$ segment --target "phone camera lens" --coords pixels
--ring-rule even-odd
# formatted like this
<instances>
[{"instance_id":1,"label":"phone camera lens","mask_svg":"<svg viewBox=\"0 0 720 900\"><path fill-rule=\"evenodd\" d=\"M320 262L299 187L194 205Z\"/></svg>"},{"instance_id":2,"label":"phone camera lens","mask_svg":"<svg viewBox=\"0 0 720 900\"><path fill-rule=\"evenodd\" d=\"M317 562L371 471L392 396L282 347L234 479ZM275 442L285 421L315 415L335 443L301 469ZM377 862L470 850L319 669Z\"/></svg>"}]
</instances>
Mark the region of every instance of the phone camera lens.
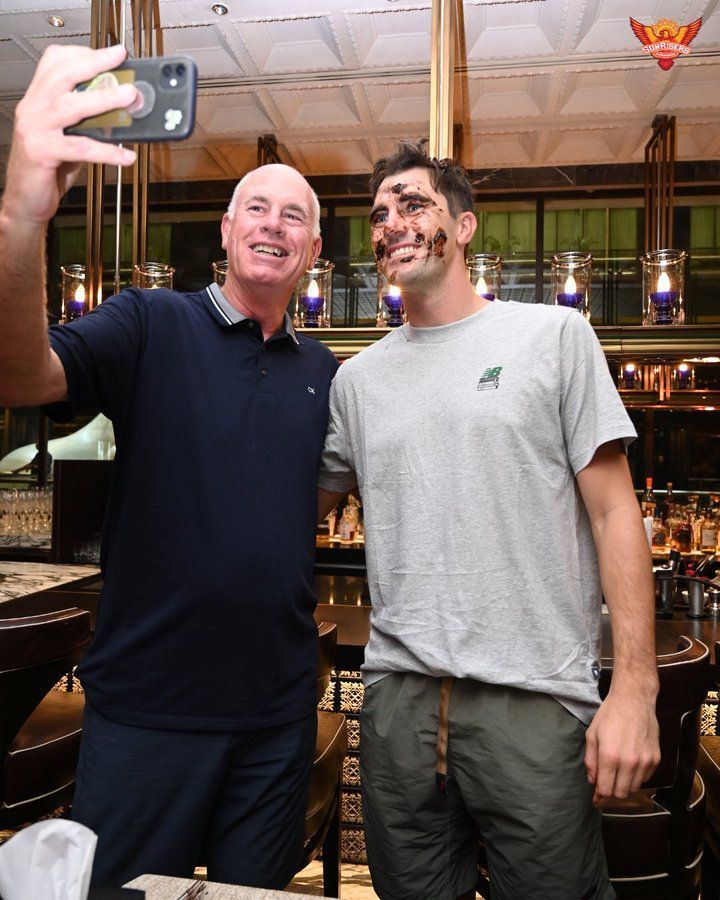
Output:
<instances>
[{"instance_id":1,"label":"phone camera lens","mask_svg":"<svg viewBox=\"0 0 720 900\"><path fill-rule=\"evenodd\" d=\"M181 78L185 75L186 69L185 65L183 64L178 64L175 69L177 76Z\"/></svg>"},{"instance_id":2,"label":"phone camera lens","mask_svg":"<svg viewBox=\"0 0 720 900\"><path fill-rule=\"evenodd\" d=\"M162 75L167 78L171 77L172 72L172 68L170 65L166 64L162 67Z\"/></svg>"}]
</instances>

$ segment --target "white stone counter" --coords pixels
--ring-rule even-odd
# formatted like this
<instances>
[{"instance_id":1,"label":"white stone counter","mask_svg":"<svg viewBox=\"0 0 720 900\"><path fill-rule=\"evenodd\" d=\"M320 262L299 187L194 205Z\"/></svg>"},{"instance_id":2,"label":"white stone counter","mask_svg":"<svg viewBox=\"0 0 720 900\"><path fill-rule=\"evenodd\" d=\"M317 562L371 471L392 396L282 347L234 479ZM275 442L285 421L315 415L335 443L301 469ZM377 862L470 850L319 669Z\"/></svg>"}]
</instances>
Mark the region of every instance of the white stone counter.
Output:
<instances>
[{"instance_id":1,"label":"white stone counter","mask_svg":"<svg viewBox=\"0 0 720 900\"><path fill-rule=\"evenodd\" d=\"M48 563L0 561L0 603L16 598L63 585L69 585L76 581L100 574L100 569L94 566L76 565L57 565Z\"/></svg>"}]
</instances>

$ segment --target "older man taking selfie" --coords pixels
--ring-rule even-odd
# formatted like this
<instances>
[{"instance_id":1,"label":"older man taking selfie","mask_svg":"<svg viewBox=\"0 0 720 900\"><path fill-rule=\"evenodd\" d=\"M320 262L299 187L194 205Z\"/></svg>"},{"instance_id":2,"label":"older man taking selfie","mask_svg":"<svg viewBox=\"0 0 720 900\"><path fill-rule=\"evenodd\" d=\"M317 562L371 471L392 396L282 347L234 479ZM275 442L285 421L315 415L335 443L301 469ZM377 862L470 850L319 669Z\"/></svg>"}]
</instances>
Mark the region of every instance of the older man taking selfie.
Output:
<instances>
[{"instance_id":1,"label":"older man taking selfie","mask_svg":"<svg viewBox=\"0 0 720 900\"><path fill-rule=\"evenodd\" d=\"M137 94L131 85L81 94L74 86L120 64L126 53L120 46L101 50L53 46L43 55L27 94L18 105L0 224L0 405L43 405L55 419L68 420L82 410L100 410L114 422L117 452L103 538L103 589L95 638L80 671L87 701L73 817L98 833L94 883L118 886L142 872L188 876L202 860L213 880L282 889L299 865L307 787L315 743L315 684L317 657L313 568L317 473L327 422L327 397L338 362L320 343L296 334L285 310L295 283L320 252L318 200L303 177L288 166L264 166L241 179L221 225L229 263L227 283L192 293L128 288L70 325L47 327L44 258L47 225L83 163L132 164L135 155L127 149L63 132L83 118L133 104Z\"/></svg>"}]
</instances>

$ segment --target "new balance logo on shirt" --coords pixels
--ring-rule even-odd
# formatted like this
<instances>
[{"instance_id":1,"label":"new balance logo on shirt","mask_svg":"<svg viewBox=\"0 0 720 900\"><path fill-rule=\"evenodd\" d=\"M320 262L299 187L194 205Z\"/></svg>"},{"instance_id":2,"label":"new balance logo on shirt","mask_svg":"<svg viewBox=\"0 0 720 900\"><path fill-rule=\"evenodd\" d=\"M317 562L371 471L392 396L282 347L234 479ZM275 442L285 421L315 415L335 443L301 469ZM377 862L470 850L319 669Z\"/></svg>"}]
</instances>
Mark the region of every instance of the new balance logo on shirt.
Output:
<instances>
[{"instance_id":1,"label":"new balance logo on shirt","mask_svg":"<svg viewBox=\"0 0 720 900\"><path fill-rule=\"evenodd\" d=\"M498 389L499 385L500 376L503 366L498 366L496 367L490 367L485 369L477 384L477 390L481 391L493 389Z\"/></svg>"}]
</instances>

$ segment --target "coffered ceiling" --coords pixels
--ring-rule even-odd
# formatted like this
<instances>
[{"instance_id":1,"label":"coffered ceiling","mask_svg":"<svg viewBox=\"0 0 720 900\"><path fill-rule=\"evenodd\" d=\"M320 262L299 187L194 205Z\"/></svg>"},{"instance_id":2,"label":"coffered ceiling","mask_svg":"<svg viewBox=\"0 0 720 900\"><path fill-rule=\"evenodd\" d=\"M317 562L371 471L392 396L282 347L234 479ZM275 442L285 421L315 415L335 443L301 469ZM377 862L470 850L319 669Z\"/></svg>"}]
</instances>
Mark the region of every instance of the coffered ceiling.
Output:
<instances>
[{"instance_id":1,"label":"coffered ceiling","mask_svg":"<svg viewBox=\"0 0 720 900\"><path fill-rule=\"evenodd\" d=\"M653 116L664 112L678 117L679 159L720 159L720 0L464 0L463 37L456 94L456 119L465 126L463 161L470 168L640 161ZM154 181L237 178L255 164L257 136L271 131L280 139L282 157L310 175L368 173L373 160L402 137L420 137L428 134L431 3L421 0L224 0L229 12L220 17L211 10L212 0L159 0L166 53L188 53L198 62L200 77L197 123L193 137L183 144L154 148L151 162ZM90 0L61 0L52 8L46 0L0 0L0 178L10 139L14 106L31 78L36 61L50 42L88 43ZM643 51L628 22L629 15L649 25L664 17L684 25L702 16L704 23L689 52L665 72ZM64 19L64 28L52 28L47 19L51 13Z\"/></svg>"}]
</instances>

